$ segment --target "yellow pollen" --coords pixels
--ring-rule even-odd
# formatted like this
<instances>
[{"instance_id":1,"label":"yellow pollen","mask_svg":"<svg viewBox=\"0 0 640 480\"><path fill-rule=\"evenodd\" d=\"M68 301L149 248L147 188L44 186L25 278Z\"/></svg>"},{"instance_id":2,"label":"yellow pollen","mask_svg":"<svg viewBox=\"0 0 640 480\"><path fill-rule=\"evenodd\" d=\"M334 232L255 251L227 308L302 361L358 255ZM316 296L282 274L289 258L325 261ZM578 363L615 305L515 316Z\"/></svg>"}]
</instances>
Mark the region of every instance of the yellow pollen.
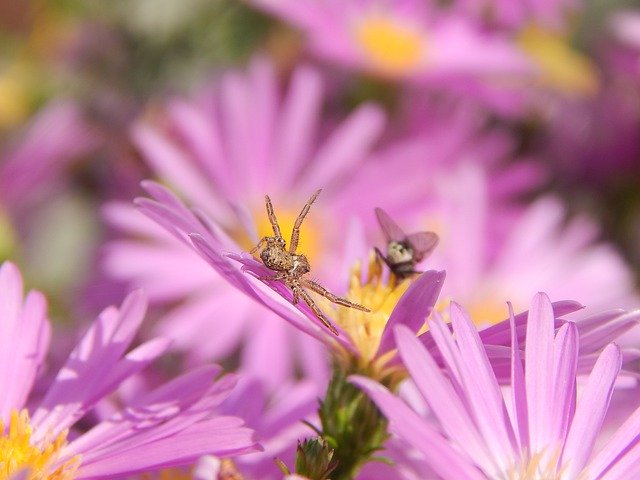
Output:
<instances>
[{"instance_id":1,"label":"yellow pollen","mask_svg":"<svg viewBox=\"0 0 640 480\"><path fill-rule=\"evenodd\" d=\"M338 306L335 318L338 324L347 332L357 349L363 367L370 367L379 347L383 331L398 301L411 283L408 279L396 285L396 278L391 276L387 282L383 280L383 271L380 260L371 252L366 281L361 282L361 264L357 264L352 268L349 290L346 296L349 300L365 306L372 312L364 312L356 309ZM323 310L329 311L331 307L327 301L315 296L314 298L321 302ZM385 359L380 359L381 363L380 367L384 366Z\"/></svg>"},{"instance_id":2,"label":"yellow pollen","mask_svg":"<svg viewBox=\"0 0 640 480\"><path fill-rule=\"evenodd\" d=\"M599 75L597 69L588 57L571 46L568 38L558 33L534 25L530 25L522 30L517 41L520 46L534 61L540 69L540 83L544 86L553 88L565 95L592 95L597 92L599 84Z\"/></svg>"},{"instance_id":3,"label":"yellow pollen","mask_svg":"<svg viewBox=\"0 0 640 480\"><path fill-rule=\"evenodd\" d=\"M33 445L31 439L33 430L30 424L28 412L24 410L12 410L9 425L8 432L4 423L0 421L0 466L0 480L5 480L22 471L27 470L28 474L26 478L30 480L70 480L74 478L76 470L80 462L79 456L73 457L62 464L58 462L60 450L66 445L66 431L61 433L52 441L46 441L39 445Z\"/></svg>"},{"instance_id":4,"label":"yellow pollen","mask_svg":"<svg viewBox=\"0 0 640 480\"><path fill-rule=\"evenodd\" d=\"M356 26L355 35L356 40L365 54L376 69L391 75L399 75L408 73L418 67L425 58L425 50L424 33L409 24L402 24L390 18L378 14L364 19Z\"/></svg>"},{"instance_id":5,"label":"yellow pollen","mask_svg":"<svg viewBox=\"0 0 640 480\"><path fill-rule=\"evenodd\" d=\"M532 456L519 465L515 465L510 468L505 477L507 480L560 480L563 476L563 471L566 466L558 469L560 454L561 449L557 448L552 450L545 451ZM556 452L550 455L546 451L551 451ZM523 455L526 459L527 455Z\"/></svg>"}]
</instances>

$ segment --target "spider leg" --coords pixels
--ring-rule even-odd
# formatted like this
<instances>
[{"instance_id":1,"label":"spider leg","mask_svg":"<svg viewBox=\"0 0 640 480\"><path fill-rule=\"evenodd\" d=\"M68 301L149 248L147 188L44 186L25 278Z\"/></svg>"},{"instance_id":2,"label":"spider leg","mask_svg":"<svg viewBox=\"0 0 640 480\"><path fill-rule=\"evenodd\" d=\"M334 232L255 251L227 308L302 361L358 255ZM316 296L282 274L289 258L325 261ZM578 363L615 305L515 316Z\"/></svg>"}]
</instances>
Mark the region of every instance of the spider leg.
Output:
<instances>
[{"instance_id":1,"label":"spider leg","mask_svg":"<svg viewBox=\"0 0 640 480\"><path fill-rule=\"evenodd\" d=\"M286 272L279 272L274 275L263 276L257 277L259 280L264 281L281 281L285 279L286 277Z\"/></svg>"},{"instance_id":2,"label":"spider leg","mask_svg":"<svg viewBox=\"0 0 640 480\"><path fill-rule=\"evenodd\" d=\"M325 315L322 311L306 291L300 285L296 284L294 285L290 285L292 291L294 295L294 299L297 297L302 299L309 306L316 316L334 335L339 336L339 333L329 319L327 319Z\"/></svg>"},{"instance_id":3,"label":"spider leg","mask_svg":"<svg viewBox=\"0 0 640 480\"><path fill-rule=\"evenodd\" d=\"M267 237L263 237L253 249L248 253L253 254L257 251L263 246L266 241Z\"/></svg>"},{"instance_id":4,"label":"spider leg","mask_svg":"<svg viewBox=\"0 0 640 480\"><path fill-rule=\"evenodd\" d=\"M312 290L328 299L332 302L340 305L357 309L366 312L370 312L370 309L358 304L352 302L344 298L335 295L319 284L311 280L305 279L301 279L301 285Z\"/></svg>"},{"instance_id":5,"label":"spider leg","mask_svg":"<svg viewBox=\"0 0 640 480\"><path fill-rule=\"evenodd\" d=\"M290 243L289 248L289 253L295 253L298 245L300 233L300 228L303 221L309 211L311 206L314 202L320 193L321 193L322 189L319 189L313 194L304 206L302 210L298 216L294 224L292 231Z\"/></svg>"},{"instance_id":6,"label":"spider leg","mask_svg":"<svg viewBox=\"0 0 640 480\"><path fill-rule=\"evenodd\" d=\"M282 238L282 235L275 214L271 201L268 195L265 195L265 202L269 220L272 226L274 233L276 237Z\"/></svg>"}]
</instances>

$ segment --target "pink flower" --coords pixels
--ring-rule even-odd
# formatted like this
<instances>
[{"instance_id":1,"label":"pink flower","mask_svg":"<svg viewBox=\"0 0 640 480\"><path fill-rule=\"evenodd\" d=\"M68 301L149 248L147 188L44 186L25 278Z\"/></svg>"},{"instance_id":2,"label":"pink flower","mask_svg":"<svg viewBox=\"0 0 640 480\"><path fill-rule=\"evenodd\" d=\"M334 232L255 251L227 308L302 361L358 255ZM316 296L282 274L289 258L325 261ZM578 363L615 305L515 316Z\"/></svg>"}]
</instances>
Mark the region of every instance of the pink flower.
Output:
<instances>
[{"instance_id":1,"label":"pink flower","mask_svg":"<svg viewBox=\"0 0 640 480\"><path fill-rule=\"evenodd\" d=\"M372 312L366 313L343 307L335 308L327 303L321 304L331 321L340 333L337 337L324 327L310 309L301 302L293 305L291 291L283 282L258 279L270 276L271 271L260 262L246 253L238 254L225 252L228 239L217 225L208 222L207 227L173 195L161 186L147 182L145 186L155 200L138 199L137 203L143 212L156 221L183 242L189 244L224 278L240 292L271 310L298 329L328 345L335 352L344 352L366 365L374 365L383 369L393 364L393 356L386 355L396 349L392 330L395 325L403 324L417 334L424 325L425 320L433 311L444 280L444 272L427 271L410 284L404 283L397 288L382 282L378 265L373 261L366 276L357 270L352 275L348 298L371 308ZM588 349L583 349L584 360L583 367L591 366L594 356L605 344L637 325L636 317L621 315L618 310L588 317L578 322L578 329L592 337ZM500 366L504 359L503 348L509 344L508 325L503 322L481 331L483 342L496 346L494 359L501 378L505 378L505 372ZM555 302L554 311L559 326L565 321L560 318L583 308L577 302ZM433 345L432 334L428 332L419 337L430 349ZM633 351L628 350L628 360L635 358ZM518 315L515 321L524 322L524 315Z\"/></svg>"},{"instance_id":2,"label":"pink flower","mask_svg":"<svg viewBox=\"0 0 640 480\"><path fill-rule=\"evenodd\" d=\"M299 67L293 74L286 90L282 93L273 67L266 59L253 59L246 72L228 71L214 87L214 95L205 95L198 101L175 100L168 105L164 128L141 121L133 130L133 137L145 160L160 179L171 185L192 205L220 223L234 239L225 248L237 252L250 249L269 230L264 203L265 192L273 197L284 232L290 229L300 209L319 182L324 186L322 197L303 227L302 247L314 265L314 274L330 287L341 283L334 273L342 267L344 231L349 227L350 216L344 214L343 191L382 131L386 117L378 106L365 103L337 125L328 127L321 119L325 90L319 74L309 67ZM153 302L179 304L159 325L158 332L175 340L175 346L188 353L193 361L225 358L243 344L242 369L270 381L273 387L291 377L297 361L312 378L326 379L323 353L316 343L301 336L261 308L247 301L195 255L127 205L112 204L105 209L109 221L131 238L112 242L107 248L105 266L112 276L148 291ZM221 335L206 342L201 341L202 328L217 330ZM323 228L330 220L336 228Z\"/></svg>"},{"instance_id":3,"label":"pink flower","mask_svg":"<svg viewBox=\"0 0 640 480\"><path fill-rule=\"evenodd\" d=\"M50 336L45 299L39 292L30 292L23 301L22 279L16 267L6 262L0 268L0 318L3 334L0 338L0 419L2 423L0 442L0 459L19 459L10 467L15 473L24 467L46 477L54 472L62 478L79 478L112 477L190 463L205 454L228 456L254 451L258 448L251 432L238 417L215 415L215 408L228 397L237 380L232 375L214 380L221 371L219 367L205 366L183 375L136 399L113 415L84 433L74 432L67 440L67 432L101 400L115 390L122 382L147 366L167 349L168 341L164 339L151 340L126 353L144 317L146 302L140 291L129 295L120 308L108 307L90 327L71 354L42 399L32 406L27 401L47 350Z\"/></svg>"},{"instance_id":4,"label":"pink flower","mask_svg":"<svg viewBox=\"0 0 640 480\"><path fill-rule=\"evenodd\" d=\"M254 5L278 16L302 31L312 52L322 58L356 69L365 70L380 76L422 84L458 77L469 78L527 77L533 70L527 59L512 46L507 38L484 31L466 20L462 15L456 16L417 0L392 1L358 0L341 1L299 0L251 0Z\"/></svg>"},{"instance_id":5,"label":"pink flower","mask_svg":"<svg viewBox=\"0 0 640 480\"><path fill-rule=\"evenodd\" d=\"M353 377L352 381L366 392L390 420L390 430L419 450L431 469L443 478L459 479L510 478L591 478L605 479L634 478L640 471L636 445L640 434L640 409L636 410L604 446L594 449L623 359L623 354L616 344L608 344L597 356L579 399L576 391L577 375L581 367L582 350L592 342L593 336L579 334L579 324L567 322L556 331L552 306L546 294L537 294L533 301L526 325L526 343L523 362L520 352L516 320L511 313L511 348L507 354L510 358L510 387L504 398L489 358L490 349L479 335L467 314L456 303L451 306L452 332L437 314L428 322L439 354L436 358L405 327L398 327L395 332L397 345L403 362L439 425L423 417L379 384L362 377ZM637 322L639 312L627 314Z\"/></svg>"},{"instance_id":6,"label":"pink flower","mask_svg":"<svg viewBox=\"0 0 640 480\"><path fill-rule=\"evenodd\" d=\"M49 104L34 117L13 147L3 154L3 160L0 164L0 203L8 207L18 218L25 208L48 197L63 180L61 173L72 162L96 147L98 143L98 137L84 119L79 107L69 100L59 100Z\"/></svg>"}]
</instances>

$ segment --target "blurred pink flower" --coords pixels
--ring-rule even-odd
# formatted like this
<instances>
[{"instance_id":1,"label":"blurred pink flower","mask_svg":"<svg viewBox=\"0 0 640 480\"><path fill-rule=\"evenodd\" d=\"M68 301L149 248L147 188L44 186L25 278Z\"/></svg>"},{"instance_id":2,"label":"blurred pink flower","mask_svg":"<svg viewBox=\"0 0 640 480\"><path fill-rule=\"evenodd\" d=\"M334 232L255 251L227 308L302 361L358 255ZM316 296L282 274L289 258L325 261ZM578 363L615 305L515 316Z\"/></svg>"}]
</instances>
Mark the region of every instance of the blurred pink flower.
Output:
<instances>
[{"instance_id":1,"label":"blurred pink flower","mask_svg":"<svg viewBox=\"0 0 640 480\"><path fill-rule=\"evenodd\" d=\"M403 155L408 169L397 174L401 180L406 177L405 205L390 191L386 193L390 201L382 206L393 218L397 218L406 232L429 230L439 233L440 241L434 253L418 267L446 270L447 276L441 295L442 299L459 301L472 311L472 317L483 325L506 319L505 302L510 299L518 311L525 309L530 298L539 290L544 290L555 300L571 298L587 305L590 312L615 307L634 308L640 305L632 271L614 245L600 241L601 232L594 220L585 215L570 216L560 200L552 196L543 196L525 206L518 206L508 199L530 187L529 178L536 176L535 166L521 162L514 167L489 169L470 158L446 168L427 168L431 174L428 179L419 179L413 172L418 171L421 155L405 150ZM374 182L365 172L356 182Z\"/></svg>"},{"instance_id":2,"label":"blurred pink flower","mask_svg":"<svg viewBox=\"0 0 640 480\"><path fill-rule=\"evenodd\" d=\"M532 65L510 42L507 38L482 29L470 22L462 15L454 15L435 6L417 0L389 1L363 0L335 1L305 0L252 0L252 4L283 19L302 31L312 52L322 58L352 68L364 70L383 77L399 79L412 83L425 84L452 78L488 78L503 81L509 78L526 78L533 73Z\"/></svg>"},{"instance_id":3,"label":"blurred pink flower","mask_svg":"<svg viewBox=\"0 0 640 480\"><path fill-rule=\"evenodd\" d=\"M550 0L513 2L509 0L454 0L449 7L460 15L471 16L479 21L510 28L521 27L531 24L535 24L557 30L566 28L571 15L582 10L585 2L581 0Z\"/></svg>"},{"instance_id":4,"label":"blurred pink flower","mask_svg":"<svg viewBox=\"0 0 640 480\"><path fill-rule=\"evenodd\" d=\"M20 136L9 149L3 153L3 157L0 163L0 203L9 209L19 219L25 208L45 199L65 182L62 173L70 164L97 147L99 140L97 132L92 129L84 119L80 107L70 100L57 100L44 107L29 123Z\"/></svg>"},{"instance_id":5,"label":"blurred pink flower","mask_svg":"<svg viewBox=\"0 0 640 480\"><path fill-rule=\"evenodd\" d=\"M567 322L556 332L551 301L543 294L538 294L533 300L526 325L526 344L523 361L518 344L515 318L511 316L510 387L504 398L488 356L489 352L467 314L456 303L451 306L453 333L437 314L430 321L430 329L440 354L437 359L416 340L414 333L401 326L396 329L395 334L401 357L418 389L437 421L424 418L380 384L363 377L352 377L352 381L366 392L390 420L390 430L419 450L432 470L445 479L524 478L610 479L635 478L640 472L637 444L640 437L640 409L636 410L603 447L594 449L622 362L622 353L616 344L607 345L595 362L579 398L576 389L582 347L590 341L578 333L578 324Z\"/></svg>"},{"instance_id":6,"label":"blurred pink flower","mask_svg":"<svg viewBox=\"0 0 640 480\"><path fill-rule=\"evenodd\" d=\"M67 441L67 432L101 400L115 390L124 381L148 365L167 349L168 341L164 339L150 340L125 354L143 319L146 308L145 298L138 292L127 297L120 309L107 308L90 327L71 354L42 399L27 409L27 400L49 345L50 326L46 316L46 301L40 293L32 291L24 299L21 275L14 265L7 262L0 267L0 318L3 334L0 338L0 417L3 433L0 456L9 455L11 459L24 458L11 468L40 468L37 473L45 477L56 472L62 478L79 478L112 477L190 463L205 454L228 456L255 451L259 448L253 438L253 432L242 426L242 420L236 417L214 415L214 409L229 396L236 382L232 375L216 380L221 368L205 366L170 381L151 392L141 395L128 405L84 433L74 433Z\"/></svg>"}]
</instances>

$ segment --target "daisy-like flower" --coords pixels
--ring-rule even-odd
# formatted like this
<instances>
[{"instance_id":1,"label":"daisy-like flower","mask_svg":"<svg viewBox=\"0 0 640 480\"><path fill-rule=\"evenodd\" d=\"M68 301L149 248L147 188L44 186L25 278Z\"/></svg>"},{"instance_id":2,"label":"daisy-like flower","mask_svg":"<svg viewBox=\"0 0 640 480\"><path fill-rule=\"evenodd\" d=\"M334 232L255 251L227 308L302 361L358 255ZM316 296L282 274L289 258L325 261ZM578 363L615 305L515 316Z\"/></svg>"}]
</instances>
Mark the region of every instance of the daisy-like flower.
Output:
<instances>
[{"instance_id":1,"label":"daisy-like flower","mask_svg":"<svg viewBox=\"0 0 640 480\"><path fill-rule=\"evenodd\" d=\"M41 399L31 404L29 395L48 348L50 328L46 315L46 301L40 293L32 291L24 299L21 275L13 264L6 262L0 268L0 319L3 334L0 339L0 477L7 478L26 469L28 479L47 478L63 479L115 477L193 462L202 455L230 456L255 451L258 447L250 430L236 417L215 415L215 408L228 397L237 380L232 375L216 380L221 368L205 366L177 378L141 396L87 431L75 430L77 423L102 399L114 391L122 382L148 365L168 348L168 341L164 339L151 340L126 353L144 316L147 302L139 291L127 297L119 310L113 307L105 309L84 335Z\"/></svg>"},{"instance_id":2,"label":"daisy-like flower","mask_svg":"<svg viewBox=\"0 0 640 480\"><path fill-rule=\"evenodd\" d=\"M144 185L155 200L141 198L136 201L142 211L172 233L178 239L189 244L224 278L239 291L266 307L299 329L329 346L334 352L350 361L356 359L356 368L371 372L373 376L384 375L387 366L392 365L395 345L392 329L399 324L404 324L417 334L423 328L425 320L433 311L444 282L445 272L427 271L411 283L405 282L399 285L384 280L379 261L373 257L364 276L359 267L353 270L346 298L372 309L369 313L324 302L323 297L314 297L341 335L335 337L303 302L294 305L291 291L283 282L258 279L272 276L273 272L249 254L227 252L228 237L216 224L207 222L206 227L201 223L201 219L188 209L168 189L147 181ZM620 317L620 311L611 311L606 314L588 317L577 324L583 332L595 332L589 349L582 352L591 356L599 351L605 344L636 325L635 318ZM510 343L503 321L481 332L485 343L504 346ZM559 326L562 322L561 317L579 310L583 307L577 302L556 302L553 309ZM420 336L425 345L434 346L428 331ZM498 363L503 357L496 350ZM521 315L516 318L519 323L525 318ZM607 335L598 336L598 332L606 332ZM629 359L634 358L630 349Z\"/></svg>"},{"instance_id":3,"label":"daisy-like flower","mask_svg":"<svg viewBox=\"0 0 640 480\"><path fill-rule=\"evenodd\" d=\"M640 303L634 284L633 273L615 246L598 240L602 233L594 220L585 215L569 217L565 206L554 196L542 196L523 208L505 200L505 192L525 185L531 170L502 171L504 179L496 184L494 172L475 162L460 162L447 168L433 169L431 177L423 182L412 181L420 160L419 154L406 151L408 170L397 174L400 179L407 179L407 197L421 200L418 207L407 208L398 200L384 209L402 225L406 232L434 231L441 237L437 248L422 265L447 271L447 278L440 296L444 302L455 299L466 306L479 326L493 324L506 318L504 304L509 299L517 312L526 309L531 297L542 289L555 299L570 298L587 305L588 313L619 307L636 308ZM374 181L366 171L358 182ZM419 189L429 191L427 195L419 196Z\"/></svg>"},{"instance_id":4,"label":"daisy-like flower","mask_svg":"<svg viewBox=\"0 0 640 480\"><path fill-rule=\"evenodd\" d=\"M228 71L214 87L214 91L195 101L175 100L168 105L164 123L141 122L133 129L133 139L144 159L160 179L172 186L190 204L221 224L232 240L225 248L230 251L250 250L271 228L265 213L264 194L269 193L275 201L283 231L290 231L301 207L319 182L323 185L322 202L318 202L302 229L302 248L315 267L314 274L331 289L341 264L343 232L348 228L349 216L344 214L342 191L381 133L385 121L383 112L377 105L363 104L330 130L319 121L323 103L323 86L319 73L308 67L297 68L283 94L274 68L265 58L255 58L245 72ZM269 378L274 387L288 379L298 366L312 378L326 379L323 353L319 346L243 298L195 255L137 212L131 205L110 204L105 211L110 223L130 237L110 243L105 254L105 268L112 277L145 289L154 303L178 305L158 324L159 333L175 340L175 347L189 354L193 361L226 358L242 346L242 369L262 378ZM219 330L220 336L202 342L202 328ZM329 219L339 223L333 229L323 228Z\"/></svg>"},{"instance_id":5,"label":"daisy-like flower","mask_svg":"<svg viewBox=\"0 0 640 480\"><path fill-rule=\"evenodd\" d=\"M351 380L370 396L390 421L390 430L417 449L440 478L456 479L610 479L635 478L640 472L637 444L640 437L640 409L635 412L603 446L595 447L624 356L617 344L608 344L597 357L581 392L577 393L577 375L581 368L581 356L596 336L580 333L578 324L569 321L556 330L553 306L545 294L536 294L526 320L526 345L522 357L517 330L522 327L512 313L510 318L512 348L508 350L510 388L503 393L490 361L490 350L463 309L455 303L451 305L452 332L437 313L429 321L430 331L439 355L435 356L420 343L412 332L401 326L394 331L400 356L410 375L439 425L423 417L381 385L367 378L354 376ZM638 321L639 312L626 313L627 320Z\"/></svg>"},{"instance_id":6,"label":"daisy-like flower","mask_svg":"<svg viewBox=\"0 0 640 480\"><path fill-rule=\"evenodd\" d=\"M307 0L302 1L284 0L252 0L252 4L289 22L306 36L309 47L316 55L352 68L364 70L383 77L424 84L439 78L463 77L480 78L487 77L526 76L532 73L531 63L515 49L506 38L491 34L478 28L461 16L453 16L417 0L393 1L364 0L335 1Z\"/></svg>"}]
</instances>

